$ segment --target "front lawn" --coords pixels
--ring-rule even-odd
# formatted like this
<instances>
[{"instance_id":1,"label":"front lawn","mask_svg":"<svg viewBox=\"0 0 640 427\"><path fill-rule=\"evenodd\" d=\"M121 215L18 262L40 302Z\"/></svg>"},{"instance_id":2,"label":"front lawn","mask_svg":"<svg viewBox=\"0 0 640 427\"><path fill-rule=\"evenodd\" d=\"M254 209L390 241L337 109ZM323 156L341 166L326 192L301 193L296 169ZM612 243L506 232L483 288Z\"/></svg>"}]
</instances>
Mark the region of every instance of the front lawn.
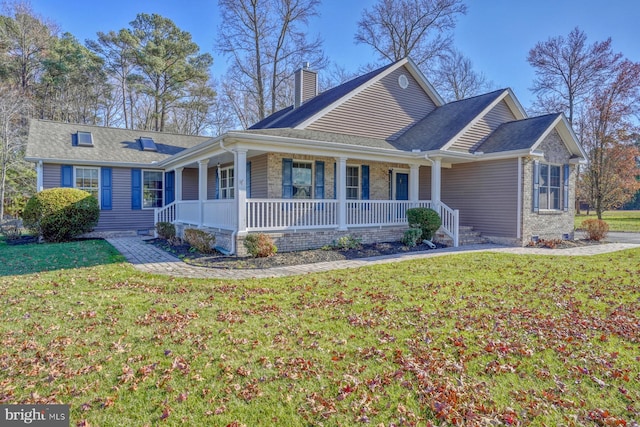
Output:
<instances>
[{"instance_id":1,"label":"front lawn","mask_svg":"<svg viewBox=\"0 0 640 427\"><path fill-rule=\"evenodd\" d=\"M86 240L67 243L52 243L17 245L11 245L0 239L0 276L19 275L51 270L68 269L118 262L122 262L124 258L109 244L102 240Z\"/></svg>"},{"instance_id":2,"label":"front lawn","mask_svg":"<svg viewBox=\"0 0 640 427\"><path fill-rule=\"evenodd\" d=\"M640 211L618 210L620 211L607 211L603 213L603 220L609 224L610 231L640 232ZM582 221L588 219L598 219L594 212L587 215L583 213L575 216L575 228L580 230Z\"/></svg>"},{"instance_id":3,"label":"front lawn","mask_svg":"<svg viewBox=\"0 0 640 427\"><path fill-rule=\"evenodd\" d=\"M0 403L70 403L72 425L210 425L214 426L389 425L490 425L582 426L629 425L640 420L640 263L640 249L592 257L554 257L475 253L277 279L235 281L190 280L140 274L124 263L38 273L0 276ZM91 248L109 258L107 247ZM68 253L89 250L71 245Z\"/></svg>"}]
</instances>

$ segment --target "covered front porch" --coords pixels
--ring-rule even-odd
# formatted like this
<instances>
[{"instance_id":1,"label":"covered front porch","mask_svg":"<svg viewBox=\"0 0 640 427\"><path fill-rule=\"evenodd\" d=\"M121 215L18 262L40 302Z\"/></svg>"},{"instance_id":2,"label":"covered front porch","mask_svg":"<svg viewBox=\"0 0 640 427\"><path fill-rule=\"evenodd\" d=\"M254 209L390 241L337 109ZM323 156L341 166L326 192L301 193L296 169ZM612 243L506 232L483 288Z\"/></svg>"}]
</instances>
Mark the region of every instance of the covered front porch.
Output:
<instances>
[{"instance_id":1,"label":"covered front porch","mask_svg":"<svg viewBox=\"0 0 640 427\"><path fill-rule=\"evenodd\" d=\"M370 238L399 239L408 226L406 212L412 207L427 207L436 210L440 215L442 222L441 232L447 235L454 246L458 246L459 212L440 201L441 159L412 156L412 161L365 153L335 156L319 150L312 155L299 153L278 153L273 146L268 152L250 147L224 147L221 142L217 149L164 170L174 174L174 200L163 207L155 209L155 222L170 222L182 227L195 227L209 230L229 243L221 246L229 252L236 252L237 242L250 233L263 232L278 235L304 234L314 244L313 232L324 235L367 234ZM287 187L288 173L284 167L291 167L290 155L294 160L294 174L296 163L309 163L308 175L313 179L298 185L293 178L294 191ZM420 167L429 166L428 178L423 177L423 187L428 185L428 191L421 191ZM421 193L431 196L428 200L420 198ZM354 172L359 182L354 184ZM388 233L393 229L395 234Z\"/></svg>"}]
</instances>

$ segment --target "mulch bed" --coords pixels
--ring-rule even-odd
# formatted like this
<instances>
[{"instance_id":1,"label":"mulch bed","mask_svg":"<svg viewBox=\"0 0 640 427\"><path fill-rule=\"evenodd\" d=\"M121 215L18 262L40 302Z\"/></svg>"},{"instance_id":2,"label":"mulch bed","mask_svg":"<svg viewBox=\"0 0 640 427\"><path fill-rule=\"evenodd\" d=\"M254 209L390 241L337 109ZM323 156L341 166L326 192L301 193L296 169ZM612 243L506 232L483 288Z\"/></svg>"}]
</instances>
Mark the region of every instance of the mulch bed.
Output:
<instances>
[{"instance_id":1,"label":"mulch bed","mask_svg":"<svg viewBox=\"0 0 640 427\"><path fill-rule=\"evenodd\" d=\"M328 262L372 257L392 254L416 252L430 250L427 245L420 245L410 248L399 242L381 243L362 245L356 249L341 250L337 249L319 249L291 252L282 252L270 257L262 258L227 256L220 253L210 254L203 254L195 251L187 244L172 245L169 241L162 239L152 239L147 242L171 253L191 265L211 268L232 269L258 269L306 264L321 262ZM437 245L436 248L443 248L443 245Z\"/></svg>"}]
</instances>

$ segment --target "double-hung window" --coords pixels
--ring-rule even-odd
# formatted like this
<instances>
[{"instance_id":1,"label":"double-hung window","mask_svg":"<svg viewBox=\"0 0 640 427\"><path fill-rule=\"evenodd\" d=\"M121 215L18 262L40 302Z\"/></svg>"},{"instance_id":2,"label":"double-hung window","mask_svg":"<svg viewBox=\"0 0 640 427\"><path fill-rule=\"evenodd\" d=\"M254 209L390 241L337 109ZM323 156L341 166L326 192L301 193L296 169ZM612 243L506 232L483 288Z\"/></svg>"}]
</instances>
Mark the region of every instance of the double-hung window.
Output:
<instances>
[{"instance_id":1,"label":"double-hung window","mask_svg":"<svg viewBox=\"0 0 640 427\"><path fill-rule=\"evenodd\" d=\"M542 163L541 162L539 170L539 184L539 208L542 210L561 210L561 166Z\"/></svg>"},{"instance_id":2,"label":"double-hung window","mask_svg":"<svg viewBox=\"0 0 640 427\"><path fill-rule=\"evenodd\" d=\"M349 200L358 200L360 192L360 170L359 166L347 166L346 171L346 198Z\"/></svg>"},{"instance_id":3,"label":"double-hung window","mask_svg":"<svg viewBox=\"0 0 640 427\"><path fill-rule=\"evenodd\" d=\"M234 181L235 183L234 174L234 170L232 167L220 169L220 199L234 199Z\"/></svg>"},{"instance_id":4,"label":"double-hung window","mask_svg":"<svg viewBox=\"0 0 640 427\"><path fill-rule=\"evenodd\" d=\"M293 198L302 199L312 199L312 163L308 162L303 162L293 161L292 168Z\"/></svg>"},{"instance_id":5,"label":"double-hung window","mask_svg":"<svg viewBox=\"0 0 640 427\"><path fill-rule=\"evenodd\" d=\"M88 192L99 200L98 193L99 195L99 168L83 167L75 167L75 188Z\"/></svg>"},{"instance_id":6,"label":"double-hung window","mask_svg":"<svg viewBox=\"0 0 640 427\"><path fill-rule=\"evenodd\" d=\"M143 186L142 190L143 196L143 208L155 208L163 206L163 171L142 171L143 179Z\"/></svg>"}]
</instances>

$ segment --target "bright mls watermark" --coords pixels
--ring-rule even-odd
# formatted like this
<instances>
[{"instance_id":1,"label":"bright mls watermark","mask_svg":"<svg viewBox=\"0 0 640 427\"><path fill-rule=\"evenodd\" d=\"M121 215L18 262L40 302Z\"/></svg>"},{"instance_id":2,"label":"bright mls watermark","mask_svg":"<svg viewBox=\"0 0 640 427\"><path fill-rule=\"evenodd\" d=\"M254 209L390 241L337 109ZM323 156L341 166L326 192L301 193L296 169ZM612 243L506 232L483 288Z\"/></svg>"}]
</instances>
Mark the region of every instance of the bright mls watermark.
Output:
<instances>
[{"instance_id":1,"label":"bright mls watermark","mask_svg":"<svg viewBox=\"0 0 640 427\"><path fill-rule=\"evenodd\" d=\"M30 426L41 427L69 427L69 405L0 405L0 427Z\"/></svg>"}]
</instances>

